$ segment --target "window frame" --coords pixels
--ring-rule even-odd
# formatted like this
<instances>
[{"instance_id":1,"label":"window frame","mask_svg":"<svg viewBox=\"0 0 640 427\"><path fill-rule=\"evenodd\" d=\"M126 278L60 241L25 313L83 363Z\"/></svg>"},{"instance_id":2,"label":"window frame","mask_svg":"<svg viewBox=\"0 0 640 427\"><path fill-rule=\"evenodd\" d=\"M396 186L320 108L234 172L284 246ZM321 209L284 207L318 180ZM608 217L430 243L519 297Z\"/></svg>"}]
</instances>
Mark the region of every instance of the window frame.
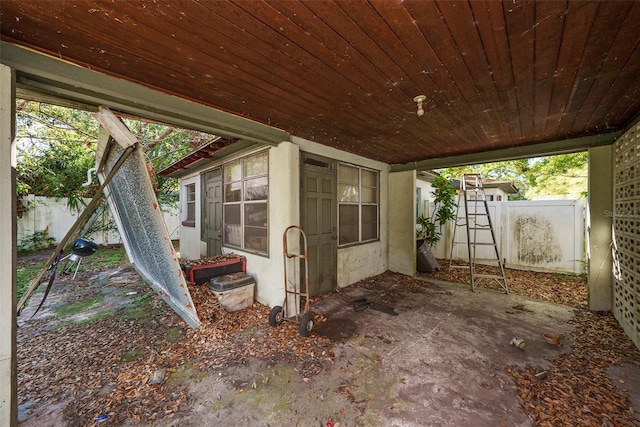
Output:
<instances>
[{"instance_id":1,"label":"window frame","mask_svg":"<svg viewBox=\"0 0 640 427\"><path fill-rule=\"evenodd\" d=\"M269 257L269 150L262 150L228 161L222 165L222 175L223 195L222 242L224 246L263 256ZM265 156L264 172L251 175L247 175L245 164L247 160L261 155ZM265 220L264 225L250 224L247 216L247 211L264 204ZM249 228L255 231L265 230L254 237L258 241L264 239L264 250L250 247L247 241ZM229 240L230 226L237 226L239 231L238 244ZM261 186L266 187L266 193L263 198L250 195L252 189L258 188ZM229 180L228 172L232 172L228 169L236 165L239 169L239 177ZM229 223L229 213L230 209L237 210L238 222ZM252 183L258 183L258 187L251 186ZM232 195L230 191L239 193ZM232 199L228 200L229 195Z\"/></svg>"},{"instance_id":2,"label":"window frame","mask_svg":"<svg viewBox=\"0 0 640 427\"><path fill-rule=\"evenodd\" d=\"M338 161L337 172L337 185L338 189L337 200L338 207L337 212L338 217L337 221L338 225L338 247L341 248L374 242L380 240L380 171L374 169ZM342 238L341 221L341 211L343 206L357 206L357 240L341 243ZM341 186L347 186L354 187L354 182L344 181L341 171L343 167L353 168L357 170L357 201L340 201L343 198L339 191ZM363 228L364 220L363 209L370 206L375 206L376 213L375 216L375 238L363 239ZM368 189L375 189L375 202L363 202L363 188ZM367 185L363 184L363 170L375 174L375 186Z\"/></svg>"},{"instance_id":3,"label":"window frame","mask_svg":"<svg viewBox=\"0 0 640 427\"><path fill-rule=\"evenodd\" d=\"M183 184L184 198L185 201L184 206L184 218L182 221L183 226L191 227L195 227L196 223L196 183L194 182Z\"/></svg>"}]
</instances>

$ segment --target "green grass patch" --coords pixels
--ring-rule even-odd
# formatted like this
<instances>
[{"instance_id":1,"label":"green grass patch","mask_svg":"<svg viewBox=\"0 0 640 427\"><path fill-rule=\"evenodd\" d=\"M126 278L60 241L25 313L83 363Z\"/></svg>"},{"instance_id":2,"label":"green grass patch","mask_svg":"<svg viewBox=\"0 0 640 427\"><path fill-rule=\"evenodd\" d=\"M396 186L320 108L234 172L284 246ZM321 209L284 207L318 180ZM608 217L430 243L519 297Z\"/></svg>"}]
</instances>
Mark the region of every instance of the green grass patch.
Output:
<instances>
[{"instance_id":1,"label":"green grass patch","mask_svg":"<svg viewBox=\"0 0 640 427\"><path fill-rule=\"evenodd\" d=\"M137 348L124 352L121 356L120 361L124 363L131 362L132 362L138 359L143 356L145 352L144 349L138 348Z\"/></svg>"},{"instance_id":2,"label":"green grass patch","mask_svg":"<svg viewBox=\"0 0 640 427\"><path fill-rule=\"evenodd\" d=\"M85 312L101 305L104 299L101 295L97 297L90 298L75 303L62 305L54 309L58 318L63 318L68 317L75 314Z\"/></svg>"},{"instance_id":3,"label":"green grass patch","mask_svg":"<svg viewBox=\"0 0 640 427\"><path fill-rule=\"evenodd\" d=\"M100 311L86 318L81 319L77 320L64 320L60 322L54 329L56 329L73 324L74 325L86 325L98 320L108 317L115 316L116 310L112 308L104 311Z\"/></svg>"},{"instance_id":4,"label":"green grass patch","mask_svg":"<svg viewBox=\"0 0 640 427\"><path fill-rule=\"evenodd\" d=\"M112 246L102 246L92 255L83 258L79 271L96 270L100 270L125 265L129 263L128 257L124 248L121 244ZM28 287L31 281L40 271L44 263L51 253L47 251L46 258L39 261L34 261L33 254L28 254L18 258L17 267L17 300L21 300L20 299ZM59 263L57 274L61 274L61 270L65 263ZM46 286L46 279L39 285L42 287ZM67 247L64 254L68 255L70 252Z\"/></svg>"},{"instance_id":5,"label":"green grass patch","mask_svg":"<svg viewBox=\"0 0 640 427\"><path fill-rule=\"evenodd\" d=\"M164 313L164 303L158 298L154 298L154 294L152 292L148 292L132 300L130 304L120 309L118 314L121 319L135 321L142 324L149 323L155 316Z\"/></svg>"},{"instance_id":6,"label":"green grass patch","mask_svg":"<svg viewBox=\"0 0 640 427\"><path fill-rule=\"evenodd\" d=\"M33 263L33 264L21 266L18 266L17 271L16 281L17 287L17 299L20 300L20 299L28 287L32 279L39 273L41 268L41 264Z\"/></svg>"},{"instance_id":7,"label":"green grass patch","mask_svg":"<svg viewBox=\"0 0 640 427\"><path fill-rule=\"evenodd\" d=\"M185 334L184 330L177 328L170 328L165 335L166 339L170 342L174 342L178 341L183 338Z\"/></svg>"},{"instance_id":8,"label":"green grass patch","mask_svg":"<svg viewBox=\"0 0 640 427\"><path fill-rule=\"evenodd\" d=\"M129 263L129 260L126 251L122 245L115 246L102 246L93 254L82 259L81 270L92 270L113 267Z\"/></svg>"}]
</instances>

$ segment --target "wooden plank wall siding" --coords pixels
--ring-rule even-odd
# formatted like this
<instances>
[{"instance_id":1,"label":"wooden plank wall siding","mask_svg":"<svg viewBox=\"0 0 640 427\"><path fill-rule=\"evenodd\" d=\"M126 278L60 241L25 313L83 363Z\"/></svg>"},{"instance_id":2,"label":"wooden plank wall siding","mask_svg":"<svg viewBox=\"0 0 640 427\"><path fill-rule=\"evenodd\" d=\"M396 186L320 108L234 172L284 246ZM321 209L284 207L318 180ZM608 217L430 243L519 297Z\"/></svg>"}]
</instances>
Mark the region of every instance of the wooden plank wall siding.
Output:
<instances>
[{"instance_id":1,"label":"wooden plank wall siding","mask_svg":"<svg viewBox=\"0 0 640 427\"><path fill-rule=\"evenodd\" d=\"M50 2L34 0L2 0L1 40L24 45L91 68L282 129L292 134L384 162L395 164L565 139L623 129L631 123L640 110L640 25L640 1L561 1L555 0L498 2L491 0L457 1L307 1L281 0L259 1L129 1L107 2L93 0ZM418 119L413 96L426 94L425 115Z\"/></svg>"}]
</instances>

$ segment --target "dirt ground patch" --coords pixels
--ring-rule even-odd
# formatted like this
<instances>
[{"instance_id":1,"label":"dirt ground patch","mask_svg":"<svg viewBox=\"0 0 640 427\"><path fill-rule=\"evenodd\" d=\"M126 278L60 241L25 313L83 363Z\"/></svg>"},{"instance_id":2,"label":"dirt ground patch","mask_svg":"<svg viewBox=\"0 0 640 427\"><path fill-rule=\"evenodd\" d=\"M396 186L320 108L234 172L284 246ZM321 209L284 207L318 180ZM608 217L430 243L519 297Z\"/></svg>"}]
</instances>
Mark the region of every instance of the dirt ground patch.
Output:
<instances>
[{"instance_id":1,"label":"dirt ground patch","mask_svg":"<svg viewBox=\"0 0 640 427\"><path fill-rule=\"evenodd\" d=\"M21 426L138 425L142 424L195 426L216 424L261 426L276 425L324 426L330 418L344 426L394 425L403 426L438 425L465 425L473 418L476 426L513 425L639 425L633 406L638 407L640 355L609 314L595 314L579 309L484 289L472 294L465 286L427 283L427 277L413 278L388 272L314 300L312 308L318 323L310 338L299 337L297 324L286 322L276 329L268 326L269 308L257 303L247 310L231 313L222 310L204 287L190 288L203 325L194 332L158 298L129 265L122 265L103 271L80 272L74 281L66 276L56 283L44 310L29 321L29 308L22 313L18 334L18 380ZM548 329L560 334L563 346L548 345L540 334ZM508 344L514 335L524 336L528 345L521 351ZM355 312L353 302L361 298L379 305ZM548 277L533 274L527 284L547 283ZM541 381L534 376L544 370L548 376ZM563 281L550 287L567 288ZM391 307L397 316L383 310ZM513 295L517 288L510 282Z\"/></svg>"}]
</instances>

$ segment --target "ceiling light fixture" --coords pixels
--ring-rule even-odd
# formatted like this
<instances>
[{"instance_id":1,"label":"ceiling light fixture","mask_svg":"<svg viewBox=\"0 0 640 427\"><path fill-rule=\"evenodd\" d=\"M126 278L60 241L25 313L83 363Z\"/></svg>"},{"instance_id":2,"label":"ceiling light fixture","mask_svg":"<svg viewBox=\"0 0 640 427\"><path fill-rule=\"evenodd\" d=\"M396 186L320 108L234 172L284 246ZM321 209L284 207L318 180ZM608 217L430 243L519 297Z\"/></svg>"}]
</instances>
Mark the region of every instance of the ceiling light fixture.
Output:
<instances>
[{"instance_id":1,"label":"ceiling light fixture","mask_svg":"<svg viewBox=\"0 0 640 427\"><path fill-rule=\"evenodd\" d=\"M417 106L417 116L420 117L424 115L423 102L427 99L425 95L419 95L415 97L414 98L414 102L416 102Z\"/></svg>"}]
</instances>

